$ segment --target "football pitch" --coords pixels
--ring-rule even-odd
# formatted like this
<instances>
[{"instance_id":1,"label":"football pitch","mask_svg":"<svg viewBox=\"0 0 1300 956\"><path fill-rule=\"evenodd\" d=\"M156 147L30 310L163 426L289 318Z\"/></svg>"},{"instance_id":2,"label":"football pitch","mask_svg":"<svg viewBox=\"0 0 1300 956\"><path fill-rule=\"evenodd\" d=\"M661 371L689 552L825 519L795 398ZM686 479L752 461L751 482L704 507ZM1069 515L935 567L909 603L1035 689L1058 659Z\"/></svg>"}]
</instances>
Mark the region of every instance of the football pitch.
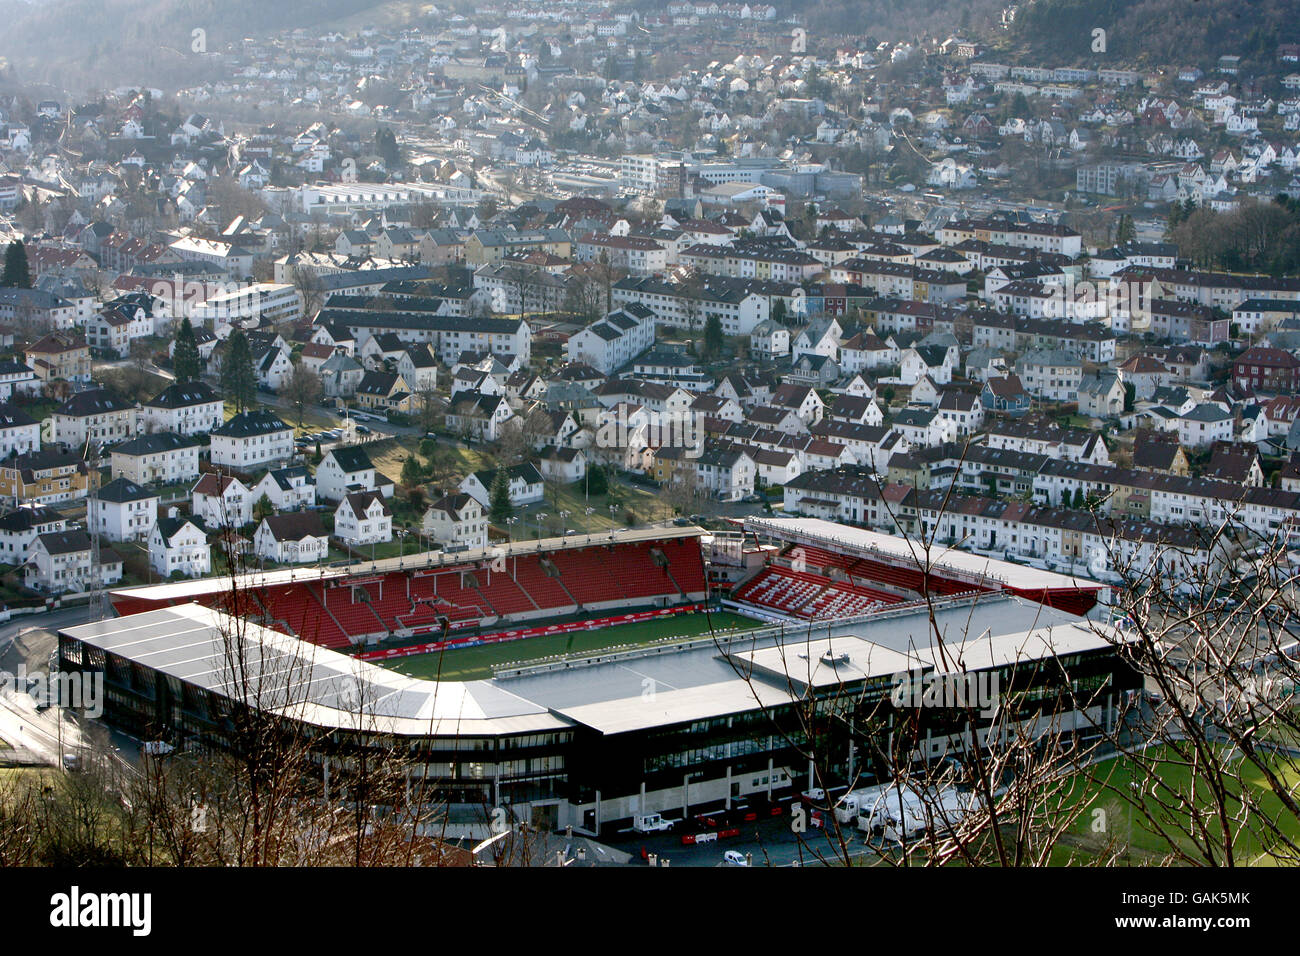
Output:
<instances>
[{"instance_id":1,"label":"football pitch","mask_svg":"<svg viewBox=\"0 0 1300 956\"><path fill-rule=\"evenodd\" d=\"M714 631L761 627L763 622L729 612L714 612L710 614L690 613L587 631L531 637L509 642L450 648L430 653L374 662L400 673L418 678L462 681L491 678L493 666L528 663L557 655L590 653L620 647L629 647L678 638L686 638L708 634L711 625Z\"/></svg>"}]
</instances>

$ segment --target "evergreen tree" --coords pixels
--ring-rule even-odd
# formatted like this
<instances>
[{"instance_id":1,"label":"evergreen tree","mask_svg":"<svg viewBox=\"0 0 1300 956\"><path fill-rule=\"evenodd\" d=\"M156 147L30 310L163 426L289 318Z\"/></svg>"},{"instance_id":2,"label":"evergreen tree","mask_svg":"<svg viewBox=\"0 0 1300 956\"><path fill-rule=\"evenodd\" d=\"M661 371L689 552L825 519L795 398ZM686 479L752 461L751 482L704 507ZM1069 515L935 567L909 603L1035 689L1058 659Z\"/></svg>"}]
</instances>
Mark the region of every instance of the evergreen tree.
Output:
<instances>
[{"instance_id":1,"label":"evergreen tree","mask_svg":"<svg viewBox=\"0 0 1300 956\"><path fill-rule=\"evenodd\" d=\"M508 477L504 468L498 468L495 474L490 488L489 501L490 508L489 512L491 520L498 525L505 524L509 518L513 516L514 508L510 497Z\"/></svg>"},{"instance_id":2,"label":"evergreen tree","mask_svg":"<svg viewBox=\"0 0 1300 956\"><path fill-rule=\"evenodd\" d=\"M202 362L194 330L189 318L185 316L182 320L176 335L173 356L173 368L178 382L198 381L202 370Z\"/></svg>"},{"instance_id":3,"label":"evergreen tree","mask_svg":"<svg viewBox=\"0 0 1300 956\"><path fill-rule=\"evenodd\" d=\"M411 489L419 485L423 476L423 470L416 455L412 454L407 457L403 463L400 478L402 486L407 489Z\"/></svg>"},{"instance_id":4,"label":"evergreen tree","mask_svg":"<svg viewBox=\"0 0 1300 956\"><path fill-rule=\"evenodd\" d=\"M1116 244L1123 244L1131 241L1136 238L1136 232L1134 223L1131 215L1125 214L1120 217L1117 227L1116 238Z\"/></svg>"},{"instance_id":5,"label":"evergreen tree","mask_svg":"<svg viewBox=\"0 0 1300 956\"><path fill-rule=\"evenodd\" d=\"M221 376L221 384L227 400L233 402L237 412L242 412L256 405L256 393L257 381L250 347L246 336L242 330L236 329L229 338L225 357L222 363Z\"/></svg>"},{"instance_id":6,"label":"evergreen tree","mask_svg":"<svg viewBox=\"0 0 1300 956\"><path fill-rule=\"evenodd\" d=\"M0 287L31 288L31 282L25 245L21 240L16 240L7 246L3 273L0 277Z\"/></svg>"},{"instance_id":7,"label":"evergreen tree","mask_svg":"<svg viewBox=\"0 0 1300 956\"><path fill-rule=\"evenodd\" d=\"M711 313L706 320L703 351L710 360L719 357L725 342L722 326L717 313Z\"/></svg>"}]
</instances>

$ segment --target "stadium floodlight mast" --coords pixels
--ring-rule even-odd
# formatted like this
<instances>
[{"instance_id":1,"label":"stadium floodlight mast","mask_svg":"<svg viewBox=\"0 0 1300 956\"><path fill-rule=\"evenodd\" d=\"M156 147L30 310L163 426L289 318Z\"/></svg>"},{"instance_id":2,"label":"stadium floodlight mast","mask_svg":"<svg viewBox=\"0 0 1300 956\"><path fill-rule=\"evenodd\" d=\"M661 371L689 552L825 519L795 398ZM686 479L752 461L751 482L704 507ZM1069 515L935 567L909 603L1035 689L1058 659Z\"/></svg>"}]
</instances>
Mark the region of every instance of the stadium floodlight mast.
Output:
<instances>
[{"instance_id":1,"label":"stadium floodlight mast","mask_svg":"<svg viewBox=\"0 0 1300 956\"><path fill-rule=\"evenodd\" d=\"M544 512L538 512L536 516L538 535L538 540L541 541L541 527L542 521L548 517L548 514Z\"/></svg>"},{"instance_id":2,"label":"stadium floodlight mast","mask_svg":"<svg viewBox=\"0 0 1300 956\"><path fill-rule=\"evenodd\" d=\"M512 526L519 520L517 516L511 516L506 519L508 541L513 542Z\"/></svg>"}]
</instances>

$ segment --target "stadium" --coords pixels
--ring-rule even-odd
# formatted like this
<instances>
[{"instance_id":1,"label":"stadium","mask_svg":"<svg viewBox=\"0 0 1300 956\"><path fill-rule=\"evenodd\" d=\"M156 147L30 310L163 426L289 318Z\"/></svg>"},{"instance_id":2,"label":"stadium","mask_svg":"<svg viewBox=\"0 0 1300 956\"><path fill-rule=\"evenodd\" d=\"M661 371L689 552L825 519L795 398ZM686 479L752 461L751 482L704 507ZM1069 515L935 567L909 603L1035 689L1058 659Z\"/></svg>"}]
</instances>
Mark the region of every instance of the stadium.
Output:
<instances>
[{"instance_id":1,"label":"stadium","mask_svg":"<svg viewBox=\"0 0 1300 956\"><path fill-rule=\"evenodd\" d=\"M1121 699L1139 685L1115 652L1103 585L951 549L926 555L904 539L814 519L747 519L718 534L695 528L650 528L540 540L454 554L438 552L338 567L288 569L116 590L109 595L118 617L60 631L60 666L105 674L107 720L146 738L222 746L234 708L255 706L302 726L320 745L320 760L344 763L355 748L388 747L401 738L423 774L454 808L509 808L516 819L597 834L624 827L636 813L674 815L779 799L812 783L801 711L824 697L852 693L855 707L875 707L901 677L956 669L1000 673L1005 684L1059 680L1060 668L1025 667L1052 657L1070 662L1070 679L1100 689L1088 707L1062 713L1059 694L1038 694L1022 720L1040 732L1091 734L1114 722ZM933 761L979 737L979 727L935 728L915 758ZM846 778L863 771L851 742L837 738L828 720L826 767ZM234 680L230 657L235 632L256 664L251 679Z\"/></svg>"}]
</instances>

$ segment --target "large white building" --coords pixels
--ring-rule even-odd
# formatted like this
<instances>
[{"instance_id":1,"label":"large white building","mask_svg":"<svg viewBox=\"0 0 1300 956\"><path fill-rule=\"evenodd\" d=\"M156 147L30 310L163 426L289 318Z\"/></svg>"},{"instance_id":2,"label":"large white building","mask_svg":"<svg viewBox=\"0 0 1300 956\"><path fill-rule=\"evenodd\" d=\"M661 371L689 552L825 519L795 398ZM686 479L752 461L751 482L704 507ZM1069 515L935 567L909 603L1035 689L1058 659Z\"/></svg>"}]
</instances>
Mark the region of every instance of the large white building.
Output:
<instances>
[{"instance_id":1,"label":"large white building","mask_svg":"<svg viewBox=\"0 0 1300 956\"><path fill-rule=\"evenodd\" d=\"M222 465L245 471L287 461L294 455L293 429L269 411L258 409L239 413L211 433L210 457L213 465Z\"/></svg>"},{"instance_id":2,"label":"large white building","mask_svg":"<svg viewBox=\"0 0 1300 956\"><path fill-rule=\"evenodd\" d=\"M200 444L198 440L181 436L171 432L139 435L112 448L110 455L112 478L125 478L138 484L167 483L192 480L198 476Z\"/></svg>"},{"instance_id":3,"label":"large white building","mask_svg":"<svg viewBox=\"0 0 1300 956\"><path fill-rule=\"evenodd\" d=\"M87 502L87 523L91 532L113 541L138 540L147 536L157 519L157 511L160 499L157 494L126 478L116 478L98 490Z\"/></svg>"},{"instance_id":4,"label":"large white building","mask_svg":"<svg viewBox=\"0 0 1300 956\"><path fill-rule=\"evenodd\" d=\"M206 434L219 427L224 421L224 401L210 386L202 382L177 382L170 385L154 398L142 406L143 429L147 432L171 432L180 435Z\"/></svg>"},{"instance_id":5,"label":"large white building","mask_svg":"<svg viewBox=\"0 0 1300 956\"><path fill-rule=\"evenodd\" d=\"M631 303L625 307L611 312L601 320L571 336L566 344L568 360L588 364L607 376L653 346L655 341L655 313L647 306L637 303Z\"/></svg>"}]
</instances>

